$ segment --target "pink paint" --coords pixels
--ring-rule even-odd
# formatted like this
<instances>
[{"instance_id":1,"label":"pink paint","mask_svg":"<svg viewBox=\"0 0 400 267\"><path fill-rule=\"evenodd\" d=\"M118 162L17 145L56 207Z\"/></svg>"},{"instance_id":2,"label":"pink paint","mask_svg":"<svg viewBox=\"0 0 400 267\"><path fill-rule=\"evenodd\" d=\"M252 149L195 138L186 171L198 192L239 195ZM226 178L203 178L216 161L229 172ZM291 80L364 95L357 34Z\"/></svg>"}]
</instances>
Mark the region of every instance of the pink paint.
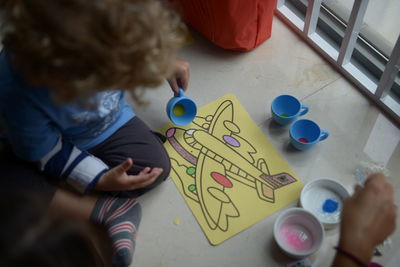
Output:
<instances>
[{"instance_id":1,"label":"pink paint","mask_svg":"<svg viewBox=\"0 0 400 267\"><path fill-rule=\"evenodd\" d=\"M212 172L211 175L212 178L217 182L223 186L229 188L233 187L233 185L231 181L227 178L221 174L217 172Z\"/></svg>"},{"instance_id":2,"label":"pink paint","mask_svg":"<svg viewBox=\"0 0 400 267\"><path fill-rule=\"evenodd\" d=\"M291 249L297 252L302 252L310 250L313 247L314 243L311 235L309 231L305 228L303 226L290 224L283 224L280 229L279 235L282 242L285 247L289 247Z\"/></svg>"},{"instance_id":3,"label":"pink paint","mask_svg":"<svg viewBox=\"0 0 400 267\"><path fill-rule=\"evenodd\" d=\"M175 128L171 128L167 130L166 135L168 137L172 137L175 133Z\"/></svg>"}]
</instances>

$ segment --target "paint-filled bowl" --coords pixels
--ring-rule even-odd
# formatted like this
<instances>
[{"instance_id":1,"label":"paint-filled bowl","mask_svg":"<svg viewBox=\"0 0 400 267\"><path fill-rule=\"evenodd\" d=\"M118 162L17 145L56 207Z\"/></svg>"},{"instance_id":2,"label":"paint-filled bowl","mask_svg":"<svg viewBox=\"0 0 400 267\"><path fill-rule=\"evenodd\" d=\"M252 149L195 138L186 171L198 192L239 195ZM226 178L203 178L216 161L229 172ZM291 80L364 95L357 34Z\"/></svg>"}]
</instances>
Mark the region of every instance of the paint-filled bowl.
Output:
<instances>
[{"instance_id":1,"label":"paint-filled bowl","mask_svg":"<svg viewBox=\"0 0 400 267\"><path fill-rule=\"evenodd\" d=\"M324 230L319 220L310 212L301 208L291 208L281 212L274 224L274 238L280 248L288 255L295 258L304 258L316 252L321 246L324 236Z\"/></svg>"},{"instance_id":2,"label":"paint-filled bowl","mask_svg":"<svg viewBox=\"0 0 400 267\"><path fill-rule=\"evenodd\" d=\"M349 193L341 183L331 178L319 178L309 182L303 187L300 198L300 206L314 214L321 222L326 230L337 226L340 222L341 213L343 206L343 202L349 195Z\"/></svg>"}]
</instances>

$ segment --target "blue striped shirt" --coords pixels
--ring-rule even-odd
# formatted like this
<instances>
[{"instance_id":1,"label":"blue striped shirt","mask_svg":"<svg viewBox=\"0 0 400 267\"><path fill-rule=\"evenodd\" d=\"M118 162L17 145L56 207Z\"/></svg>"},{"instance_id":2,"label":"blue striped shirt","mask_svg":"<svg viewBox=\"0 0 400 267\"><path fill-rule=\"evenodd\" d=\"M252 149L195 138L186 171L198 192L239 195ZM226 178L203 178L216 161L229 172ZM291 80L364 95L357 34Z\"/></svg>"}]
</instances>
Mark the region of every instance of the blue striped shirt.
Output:
<instances>
[{"instance_id":1,"label":"blue striped shirt","mask_svg":"<svg viewBox=\"0 0 400 267\"><path fill-rule=\"evenodd\" d=\"M101 174L108 170L108 166L99 159L89 154L86 150L104 141L128 121L136 115L124 99L124 92L119 90L107 91L98 93L89 99L61 105L55 104L48 88L30 86L26 83L19 72L7 62L6 51L1 51L0 56L0 106L1 118L6 127L5 135L17 156L28 161L40 162L41 169L56 179L64 179L78 190L84 192L93 188Z\"/></svg>"}]
</instances>

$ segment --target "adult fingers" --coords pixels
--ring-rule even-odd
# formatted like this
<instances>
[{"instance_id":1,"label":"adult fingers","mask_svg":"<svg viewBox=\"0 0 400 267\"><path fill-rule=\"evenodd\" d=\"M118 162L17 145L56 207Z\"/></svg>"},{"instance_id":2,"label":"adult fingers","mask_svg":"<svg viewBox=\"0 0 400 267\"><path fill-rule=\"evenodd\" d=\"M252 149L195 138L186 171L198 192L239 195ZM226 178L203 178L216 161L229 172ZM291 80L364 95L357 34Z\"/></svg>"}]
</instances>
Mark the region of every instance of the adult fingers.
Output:
<instances>
[{"instance_id":1,"label":"adult fingers","mask_svg":"<svg viewBox=\"0 0 400 267\"><path fill-rule=\"evenodd\" d=\"M388 197L393 201L394 201L394 189L392 185L388 183L386 183L385 186L385 190Z\"/></svg>"},{"instance_id":2,"label":"adult fingers","mask_svg":"<svg viewBox=\"0 0 400 267\"><path fill-rule=\"evenodd\" d=\"M365 186L368 186L369 184L378 186L385 183L385 176L381 173L374 173L370 175L369 175L365 183Z\"/></svg>"},{"instance_id":3,"label":"adult fingers","mask_svg":"<svg viewBox=\"0 0 400 267\"><path fill-rule=\"evenodd\" d=\"M357 184L357 186L356 184L354 188L355 192L355 193L359 193L363 188L361 185Z\"/></svg>"}]
</instances>

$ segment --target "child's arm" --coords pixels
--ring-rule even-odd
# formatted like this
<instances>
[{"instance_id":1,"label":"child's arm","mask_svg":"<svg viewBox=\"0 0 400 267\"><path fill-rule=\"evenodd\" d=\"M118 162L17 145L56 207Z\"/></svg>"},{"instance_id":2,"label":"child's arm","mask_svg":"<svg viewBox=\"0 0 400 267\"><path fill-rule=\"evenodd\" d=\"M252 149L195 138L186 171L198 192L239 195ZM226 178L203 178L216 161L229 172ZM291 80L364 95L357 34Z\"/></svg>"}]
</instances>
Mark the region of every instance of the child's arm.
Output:
<instances>
[{"instance_id":1,"label":"child's arm","mask_svg":"<svg viewBox=\"0 0 400 267\"><path fill-rule=\"evenodd\" d=\"M137 175L128 175L126 172L132 165L131 159L127 161L131 164L122 164L110 170L109 167L98 158L90 154L86 151L82 151L69 142L62 139L60 130L56 120L49 117L49 112L44 112L44 109L50 107L35 105L32 99L15 92L6 96L0 94L0 110L7 127L8 139L16 155L24 160L32 162L38 162L41 170L46 173L52 178L65 181L83 193L92 190L117 191L138 189L146 186L152 184L163 170L158 168L151 169L146 168ZM2 87L0 82L0 92Z\"/></svg>"},{"instance_id":2,"label":"child's arm","mask_svg":"<svg viewBox=\"0 0 400 267\"><path fill-rule=\"evenodd\" d=\"M56 146L40 160L41 169L47 173L54 177L63 177L70 184L76 188L79 192L87 192L92 190L107 191L114 191L133 190L144 187L153 183L163 170L160 168L146 168L137 175L129 175L126 173L132 166L132 160L128 159L119 165L111 169L99 159L85 151L81 151L77 148L67 142L64 142L60 139Z\"/></svg>"},{"instance_id":3,"label":"child's arm","mask_svg":"<svg viewBox=\"0 0 400 267\"><path fill-rule=\"evenodd\" d=\"M82 151L69 142L62 139L61 134L56 126L54 121L46 116L44 112L30 103L30 99L23 96L15 97L11 95L2 107L2 111L7 127L9 140L16 155L25 160L33 162L39 162L40 169L55 179L64 180L82 193L92 190L117 191L128 190L132 190L144 187L153 183L163 170L159 168L146 168L137 175L129 175L125 172L132 166L131 158L111 170L110 168L98 158L92 155L86 151Z\"/></svg>"},{"instance_id":4,"label":"child's arm","mask_svg":"<svg viewBox=\"0 0 400 267\"><path fill-rule=\"evenodd\" d=\"M58 114L49 103L47 92L33 87L26 87L16 75L10 69L4 58L4 53L0 53L0 113L6 125L9 141L15 154L22 159L33 162L38 162L41 170L50 175L53 179L64 180L81 192L85 192L92 189L99 190L131 190L144 187L154 182L162 170L158 168L151 170L147 168L137 175L127 175L126 170L121 172L121 165L126 166L124 163L110 170L108 166L99 159L85 151L82 151L67 141L62 139L60 130L62 126L57 124L57 117L51 118L51 114Z\"/></svg>"},{"instance_id":5,"label":"child's arm","mask_svg":"<svg viewBox=\"0 0 400 267\"><path fill-rule=\"evenodd\" d=\"M52 107L44 106L42 107L34 103L34 99L27 97L26 93L22 90L18 90L18 84L12 83L10 79L10 83L0 83L0 92L7 92L0 95L0 109L6 128L7 138L15 154L20 158L27 161L40 163L40 169L54 179L63 180L75 187L79 192L85 192L94 188L98 180L102 174L109 170L109 167L99 159L85 151L81 151L70 143L62 139L60 131L56 121L48 116L44 109ZM37 94L42 93L38 90Z\"/></svg>"},{"instance_id":6,"label":"child's arm","mask_svg":"<svg viewBox=\"0 0 400 267\"><path fill-rule=\"evenodd\" d=\"M59 137L55 146L39 160L40 164L40 169L51 176L56 178L58 177L64 180L75 188L80 192L83 193L94 189L101 176L109 170L108 166L98 158L85 151L82 151L68 142L64 141Z\"/></svg>"}]
</instances>

